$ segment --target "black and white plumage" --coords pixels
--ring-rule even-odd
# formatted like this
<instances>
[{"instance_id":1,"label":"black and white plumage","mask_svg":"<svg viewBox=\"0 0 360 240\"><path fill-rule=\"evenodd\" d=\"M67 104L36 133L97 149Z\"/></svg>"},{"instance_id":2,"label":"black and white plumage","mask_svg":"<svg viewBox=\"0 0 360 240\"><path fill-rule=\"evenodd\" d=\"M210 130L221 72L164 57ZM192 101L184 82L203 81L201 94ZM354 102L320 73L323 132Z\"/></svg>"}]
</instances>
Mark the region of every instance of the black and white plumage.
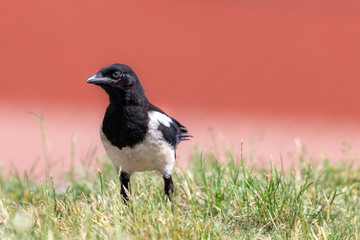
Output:
<instances>
[{"instance_id":1,"label":"black and white plumage","mask_svg":"<svg viewBox=\"0 0 360 240\"><path fill-rule=\"evenodd\" d=\"M121 193L126 201L128 198L125 189L128 189L130 177L134 172L150 171L154 170L160 172L164 178L166 194L170 197L170 193L173 192L173 184L171 176L173 169L176 155L175 153L177 145L183 140L187 140L191 137L184 126L148 101L143 88L138 78L135 73L129 66L117 63L105 67L94 75L87 79L87 83L95 84L103 88L109 96L110 103L106 111L100 131L101 139L107 153L114 166L118 171L121 169L120 179L121 187Z\"/></svg>"}]
</instances>

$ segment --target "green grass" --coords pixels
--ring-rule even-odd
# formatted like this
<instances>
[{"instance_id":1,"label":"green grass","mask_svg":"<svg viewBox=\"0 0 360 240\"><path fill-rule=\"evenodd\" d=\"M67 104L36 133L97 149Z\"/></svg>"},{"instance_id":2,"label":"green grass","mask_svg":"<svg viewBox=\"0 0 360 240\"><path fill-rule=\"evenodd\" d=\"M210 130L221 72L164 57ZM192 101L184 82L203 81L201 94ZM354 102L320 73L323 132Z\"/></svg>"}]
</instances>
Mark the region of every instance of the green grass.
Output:
<instances>
[{"instance_id":1,"label":"green grass","mask_svg":"<svg viewBox=\"0 0 360 240\"><path fill-rule=\"evenodd\" d=\"M0 239L179 239L360 239L360 183L360 171L349 166L333 166L326 162L320 167L316 168L307 163L293 171L284 171L268 166L270 170L257 170L244 167L243 163L235 163L229 154L227 163L219 163L213 155L205 157L199 154L192 157L192 167L184 171L176 169L174 173L175 194L173 203L169 203L164 195L162 178L154 173L145 173L135 174L131 180L131 201L128 206L123 205L119 192L119 185L116 172L106 158L101 159L100 169L98 173L83 165L82 175L73 170L67 174L66 184L58 184L55 188L51 177L47 177L47 181L40 185L33 180L14 175L0 176Z\"/></svg>"}]
</instances>

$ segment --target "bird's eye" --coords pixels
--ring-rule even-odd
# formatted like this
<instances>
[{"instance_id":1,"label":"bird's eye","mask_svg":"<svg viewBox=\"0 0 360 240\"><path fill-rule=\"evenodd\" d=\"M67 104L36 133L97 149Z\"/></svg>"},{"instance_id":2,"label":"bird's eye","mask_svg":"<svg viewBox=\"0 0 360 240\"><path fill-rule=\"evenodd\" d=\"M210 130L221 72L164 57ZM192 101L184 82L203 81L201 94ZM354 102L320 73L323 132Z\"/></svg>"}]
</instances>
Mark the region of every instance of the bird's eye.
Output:
<instances>
[{"instance_id":1,"label":"bird's eye","mask_svg":"<svg viewBox=\"0 0 360 240\"><path fill-rule=\"evenodd\" d=\"M119 78L121 75L119 71L115 71L112 75L113 78Z\"/></svg>"}]
</instances>

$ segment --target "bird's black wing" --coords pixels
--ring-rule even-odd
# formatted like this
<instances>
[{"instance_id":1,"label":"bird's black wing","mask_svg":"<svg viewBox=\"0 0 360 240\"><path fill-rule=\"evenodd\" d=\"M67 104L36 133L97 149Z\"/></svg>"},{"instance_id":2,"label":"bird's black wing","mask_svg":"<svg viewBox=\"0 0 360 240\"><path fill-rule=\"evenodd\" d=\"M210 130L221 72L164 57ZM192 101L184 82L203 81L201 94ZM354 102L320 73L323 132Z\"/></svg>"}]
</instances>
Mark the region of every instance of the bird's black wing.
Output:
<instances>
[{"instance_id":1,"label":"bird's black wing","mask_svg":"<svg viewBox=\"0 0 360 240\"><path fill-rule=\"evenodd\" d=\"M169 127L166 126L162 124L159 125L159 129L162 133L165 140L172 146L176 148L177 145L182 141L189 140L192 136L188 134L188 132L185 126L183 126L180 122L173 118L169 116L163 111L159 108L151 104L150 105L149 110L156 111L166 115L167 116L172 120Z\"/></svg>"}]
</instances>

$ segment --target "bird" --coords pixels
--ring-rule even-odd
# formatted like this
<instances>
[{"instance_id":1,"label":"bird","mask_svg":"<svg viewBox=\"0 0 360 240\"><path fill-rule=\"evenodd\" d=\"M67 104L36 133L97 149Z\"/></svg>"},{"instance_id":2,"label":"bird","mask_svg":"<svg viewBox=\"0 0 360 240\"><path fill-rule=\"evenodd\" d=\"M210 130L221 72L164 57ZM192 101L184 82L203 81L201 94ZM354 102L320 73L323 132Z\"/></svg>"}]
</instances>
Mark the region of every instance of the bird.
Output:
<instances>
[{"instance_id":1,"label":"bird","mask_svg":"<svg viewBox=\"0 0 360 240\"><path fill-rule=\"evenodd\" d=\"M101 69L95 74L87 79L85 82L99 86L108 94L109 100L109 104L106 110L100 129L100 137L105 150L109 158L112 162L119 175L120 187L120 193L125 203L129 201L128 195L130 178L135 172L156 171L162 175L164 182L164 187L165 193L171 202L174 191L174 186L172 178L172 174L176 157L176 148L181 141L189 140L192 136L188 132L187 128L178 121L165 113L165 112L151 103L147 98L143 87L134 71L127 64L114 63Z\"/></svg>"}]
</instances>

